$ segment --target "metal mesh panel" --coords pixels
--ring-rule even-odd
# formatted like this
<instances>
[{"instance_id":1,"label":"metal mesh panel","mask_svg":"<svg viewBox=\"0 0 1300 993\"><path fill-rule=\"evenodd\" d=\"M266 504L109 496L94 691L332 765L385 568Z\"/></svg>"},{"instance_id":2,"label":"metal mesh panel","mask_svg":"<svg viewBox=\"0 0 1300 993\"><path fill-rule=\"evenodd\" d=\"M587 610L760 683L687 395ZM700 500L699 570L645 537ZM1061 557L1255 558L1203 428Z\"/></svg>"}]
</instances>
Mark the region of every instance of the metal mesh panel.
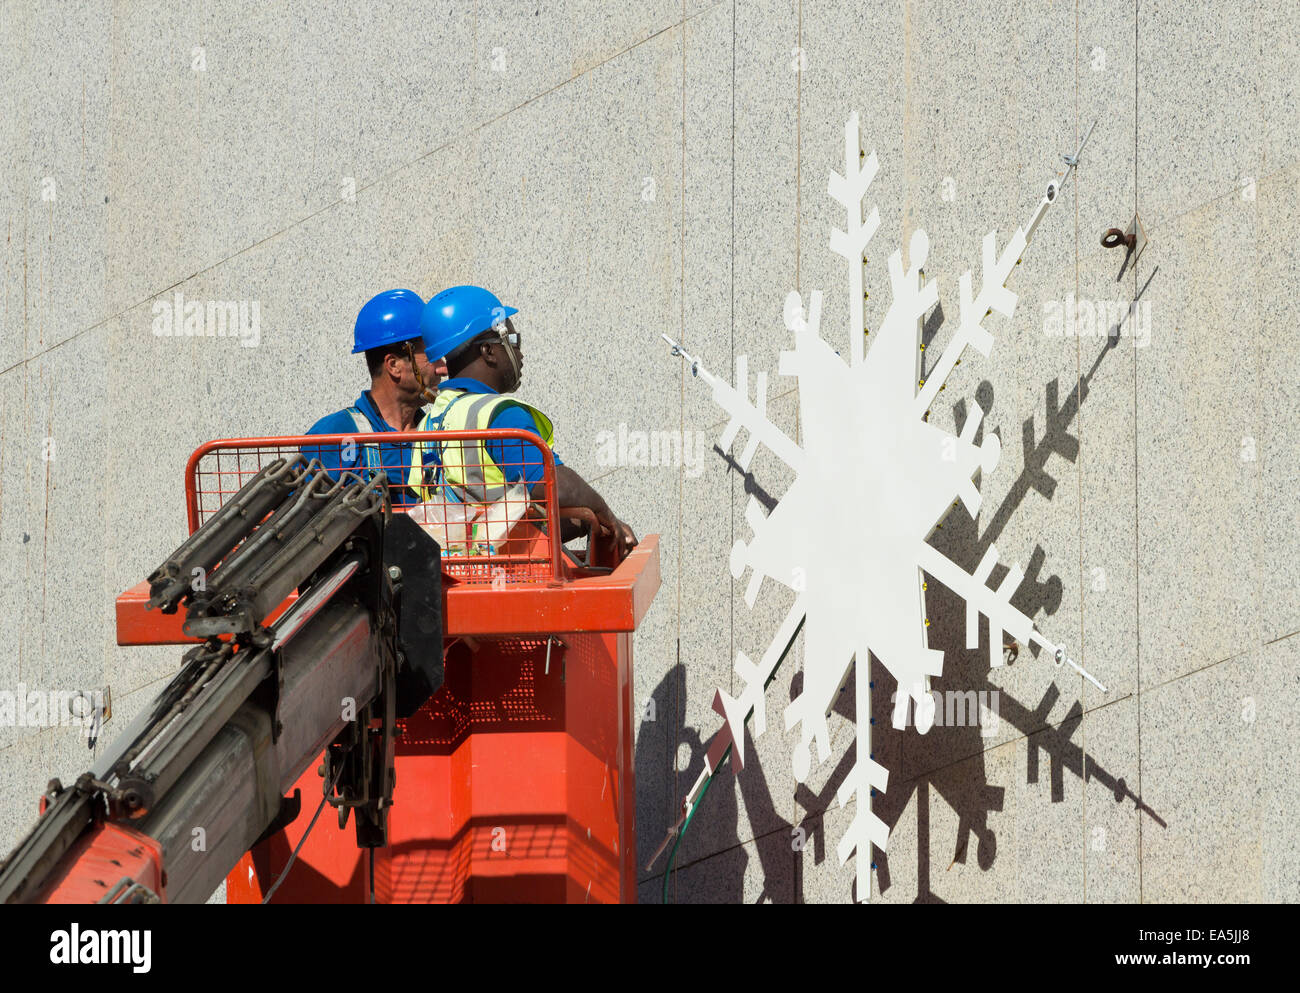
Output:
<instances>
[{"instance_id":1,"label":"metal mesh panel","mask_svg":"<svg viewBox=\"0 0 1300 993\"><path fill-rule=\"evenodd\" d=\"M498 586L549 581L556 577L558 548L552 548L547 521L554 511L554 461L548 448L535 436L523 431L462 431L454 432L399 432L350 436L330 435L212 441L192 454L186 478L191 531L196 530L260 470L278 458L300 454L316 460L336 479L342 471L386 474L394 513L407 513L440 544L444 570L460 581ZM444 468L440 459L448 446L456 446L455 470ZM492 441L498 458L493 458L485 444Z\"/></svg>"}]
</instances>

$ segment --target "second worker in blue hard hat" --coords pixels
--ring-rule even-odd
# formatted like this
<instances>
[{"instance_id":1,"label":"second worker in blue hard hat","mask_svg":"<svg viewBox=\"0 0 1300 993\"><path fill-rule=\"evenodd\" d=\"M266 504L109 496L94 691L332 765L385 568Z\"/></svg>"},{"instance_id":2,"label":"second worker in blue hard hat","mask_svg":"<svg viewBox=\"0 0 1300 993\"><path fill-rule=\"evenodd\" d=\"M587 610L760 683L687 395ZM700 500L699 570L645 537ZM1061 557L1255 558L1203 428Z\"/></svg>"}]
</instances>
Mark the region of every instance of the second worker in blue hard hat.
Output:
<instances>
[{"instance_id":1,"label":"second worker in blue hard hat","mask_svg":"<svg viewBox=\"0 0 1300 993\"><path fill-rule=\"evenodd\" d=\"M541 411L508 395L519 389L523 364L522 336L510 319L518 309L504 306L495 295L477 286L456 286L438 293L425 307L421 327L430 360L444 356L448 378L439 389L427 423L430 430L477 430L515 428L535 433L549 448L553 440L552 422ZM457 442L439 446L445 481L475 499L485 499L507 485L524 484L535 499L542 495L543 461L537 447L521 441L493 440L482 443ZM615 539L625 552L638 543L634 531L614 514L604 499L580 475L554 455L558 507L590 508L606 537ZM564 541L583 532L578 526L563 528Z\"/></svg>"}]
</instances>

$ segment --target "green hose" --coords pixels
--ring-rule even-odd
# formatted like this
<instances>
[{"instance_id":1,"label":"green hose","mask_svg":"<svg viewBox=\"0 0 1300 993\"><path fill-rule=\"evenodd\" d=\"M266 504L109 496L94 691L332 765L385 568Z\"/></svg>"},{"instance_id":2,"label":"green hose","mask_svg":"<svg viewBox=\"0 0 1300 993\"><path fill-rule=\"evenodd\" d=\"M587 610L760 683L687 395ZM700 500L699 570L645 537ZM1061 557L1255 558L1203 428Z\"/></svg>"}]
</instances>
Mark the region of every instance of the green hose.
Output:
<instances>
[{"instance_id":1,"label":"green hose","mask_svg":"<svg viewBox=\"0 0 1300 993\"><path fill-rule=\"evenodd\" d=\"M713 775L711 773L706 780L699 797L695 802L685 820L670 853L669 859L665 871L662 892L662 903L667 904L667 896L668 884L673 868L678 848L685 833L703 800L713 779Z\"/></svg>"},{"instance_id":2,"label":"green hose","mask_svg":"<svg viewBox=\"0 0 1300 993\"><path fill-rule=\"evenodd\" d=\"M662 903L667 904L667 890L677 851L683 837L711 784L714 774L710 774L706 780L700 794L683 823L671 851L665 871L662 892ZM779 668L786 658L803 626L805 618L801 618L798 624L764 684L764 690L773 681ZM729 745L718 763L719 770L728 758L732 747ZM746 722L750 715L746 714Z\"/></svg>"}]
</instances>

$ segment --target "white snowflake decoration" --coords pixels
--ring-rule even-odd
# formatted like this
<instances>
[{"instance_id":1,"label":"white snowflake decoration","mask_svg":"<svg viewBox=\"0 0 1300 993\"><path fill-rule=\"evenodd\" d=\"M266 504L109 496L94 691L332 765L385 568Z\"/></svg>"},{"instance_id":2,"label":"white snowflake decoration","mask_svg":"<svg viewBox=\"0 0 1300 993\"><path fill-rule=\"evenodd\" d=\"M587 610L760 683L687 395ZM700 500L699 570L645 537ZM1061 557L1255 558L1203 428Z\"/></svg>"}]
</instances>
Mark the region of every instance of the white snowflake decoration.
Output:
<instances>
[{"instance_id":1,"label":"white snowflake decoration","mask_svg":"<svg viewBox=\"0 0 1300 993\"><path fill-rule=\"evenodd\" d=\"M766 373L758 373L754 403L749 400L746 357L736 357L736 389L693 362L693 370L712 387L714 401L731 416L718 444L726 451L744 427L749 437L737 463L745 471L761 443L791 468L797 478L768 517L752 496L744 515L755 537L732 547L731 570L735 578L752 569L744 600L752 609L765 576L797 591L796 600L758 664L739 652L734 667L745 686L738 699L718 688L712 706L726 721L708 749L705 771L687 799L688 808L704 779L718 768L730 747L736 772L744 765L744 724L752 712L755 739L765 731L764 687L805 619L804 689L784 711L785 728L801 730L792 758L796 780L805 782L813 765L831 757L827 716L854 663L873 652L900 686L892 724L906 726L909 699L916 702L916 727L925 734L934 720L928 679L941 674L944 653L927 648L922 571L962 597L967 603L967 648L979 647L978 615L990 618L989 665L1002 666L1002 631L1024 644L1037 643L1061 661L1063 656L1010 601L1024 575L1017 563L995 591L985 584L999 557L992 546L972 575L929 545L928 538L958 498L974 517L982 499L972 477L993 471L1001 452L995 435L973 444L982 415L977 406L957 437L927 421L929 407L967 345L988 358L994 340L982 322L993 310L1010 319L1018 298L1004 285L1060 186L1053 181L1027 227L1017 230L999 256L992 231L983 240L983 283L974 295L969 271L960 278L960 325L930 374L921 381L918 339L922 318L938 301L938 284L921 276L930 243L921 229L912 235L908 269L897 251L887 261L893 302L864 356L863 251L880 224L876 208L862 221L863 200L878 168L877 155L861 153L856 112L844 127L845 174L831 173L828 194L847 210L847 231L832 230L829 248L849 262L849 362L820 337L821 293L813 292L807 312L797 291L787 296L784 318L795 348L780 355L779 374L798 378L803 445L794 442L766 418ZM856 798L856 814L836 848L842 864L857 850L857 892L864 901L869 894L870 844L885 850L889 830L871 810L870 789L886 791L889 772L871 757L869 680L856 679L857 761L836 794L842 806Z\"/></svg>"}]
</instances>

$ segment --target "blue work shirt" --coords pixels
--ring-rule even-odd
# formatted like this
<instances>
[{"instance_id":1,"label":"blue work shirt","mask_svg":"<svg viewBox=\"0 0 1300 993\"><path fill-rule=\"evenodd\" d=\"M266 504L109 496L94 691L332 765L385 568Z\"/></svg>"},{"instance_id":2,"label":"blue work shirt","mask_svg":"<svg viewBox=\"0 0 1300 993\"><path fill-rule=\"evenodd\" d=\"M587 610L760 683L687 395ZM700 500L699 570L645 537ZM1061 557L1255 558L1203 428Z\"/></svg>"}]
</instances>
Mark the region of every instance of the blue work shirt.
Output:
<instances>
[{"instance_id":1,"label":"blue work shirt","mask_svg":"<svg viewBox=\"0 0 1300 993\"><path fill-rule=\"evenodd\" d=\"M381 461L389 479L393 502L402 505L419 501L407 485L413 450L412 443L390 442L379 446ZM360 472L364 467L365 448L358 440L352 459L344 459L342 445L304 446L301 450L305 458L318 458L331 477L337 480L342 471ZM305 433L310 435L327 434L357 435L357 428L353 418L344 408L320 419ZM397 430L387 423L374 405L369 392L365 390L358 398L355 404L370 424L370 430L377 433L392 432ZM432 467L433 459L426 455L425 460Z\"/></svg>"},{"instance_id":2,"label":"blue work shirt","mask_svg":"<svg viewBox=\"0 0 1300 993\"><path fill-rule=\"evenodd\" d=\"M519 441L495 440L487 441L485 446L489 455L498 466L507 480L512 483L525 480L530 488L544 478L543 458L538 447ZM520 429L528 431L541 438L535 422L527 410L514 406L505 405L495 412L488 425L490 429ZM497 394L495 390L478 380L468 377L459 377L442 382L438 390L462 390L469 393L484 394ZM555 465L564 465L559 456L552 452Z\"/></svg>"}]
</instances>

